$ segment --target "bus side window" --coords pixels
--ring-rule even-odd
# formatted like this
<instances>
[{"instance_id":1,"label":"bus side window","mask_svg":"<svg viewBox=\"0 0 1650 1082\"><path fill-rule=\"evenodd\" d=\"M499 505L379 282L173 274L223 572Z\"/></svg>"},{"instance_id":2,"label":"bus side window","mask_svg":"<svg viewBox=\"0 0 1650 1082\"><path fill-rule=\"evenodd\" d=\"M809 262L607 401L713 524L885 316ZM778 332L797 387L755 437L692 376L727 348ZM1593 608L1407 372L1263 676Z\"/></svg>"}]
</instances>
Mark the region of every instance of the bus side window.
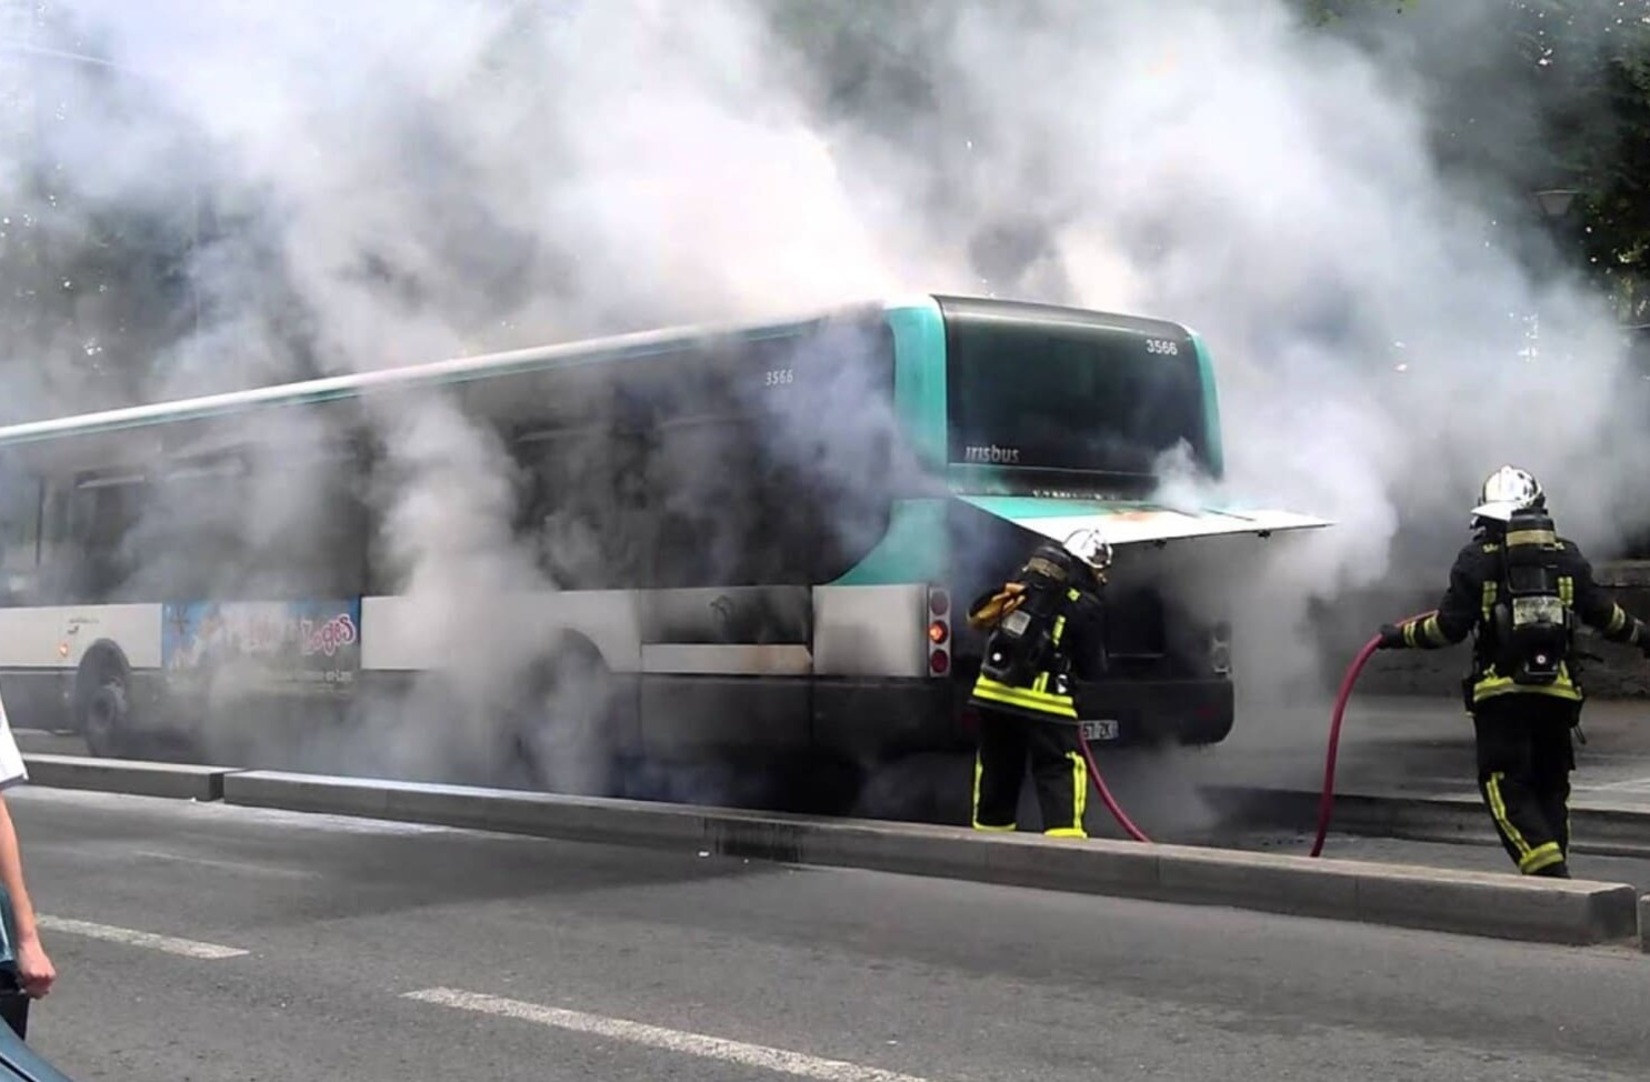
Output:
<instances>
[{"instance_id":1,"label":"bus side window","mask_svg":"<svg viewBox=\"0 0 1650 1082\"><path fill-rule=\"evenodd\" d=\"M250 497L243 526L239 530L237 558L244 566L239 588L242 595L272 600L349 599L369 591L367 559L374 521L367 497L366 451L353 445L327 445L275 455L259 454L244 494Z\"/></svg>"},{"instance_id":2,"label":"bus side window","mask_svg":"<svg viewBox=\"0 0 1650 1082\"><path fill-rule=\"evenodd\" d=\"M65 604L74 601L76 572L79 560L79 547L73 540L71 532L73 493L72 483L58 479L45 481L42 515L35 601L40 604Z\"/></svg>"},{"instance_id":3,"label":"bus side window","mask_svg":"<svg viewBox=\"0 0 1650 1082\"><path fill-rule=\"evenodd\" d=\"M614 480L621 465L615 433L606 425L599 423L529 434L511 443L511 452L523 475L516 526L524 543L534 552L540 571L559 589L623 588L636 585L631 538L622 527Z\"/></svg>"},{"instance_id":4,"label":"bus side window","mask_svg":"<svg viewBox=\"0 0 1650 1082\"><path fill-rule=\"evenodd\" d=\"M897 491L910 482L909 467L895 456L900 437L893 402L891 345L860 326L842 326L796 340L765 344L759 366L793 372L791 393L746 395L761 446L763 488L771 506L774 540L787 555L786 574L794 581L821 583L835 580L864 558L886 536Z\"/></svg>"},{"instance_id":5,"label":"bus side window","mask_svg":"<svg viewBox=\"0 0 1650 1082\"><path fill-rule=\"evenodd\" d=\"M132 530L141 516L146 487L141 478L122 476L79 478L66 493L67 508L60 567L63 574L60 580L66 602L78 604L97 604L120 600L121 592L139 563L133 544Z\"/></svg>"},{"instance_id":6,"label":"bus side window","mask_svg":"<svg viewBox=\"0 0 1650 1082\"><path fill-rule=\"evenodd\" d=\"M29 604L35 596L42 513L42 483L10 462L0 462L0 605Z\"/></svg>"}]
</instances>

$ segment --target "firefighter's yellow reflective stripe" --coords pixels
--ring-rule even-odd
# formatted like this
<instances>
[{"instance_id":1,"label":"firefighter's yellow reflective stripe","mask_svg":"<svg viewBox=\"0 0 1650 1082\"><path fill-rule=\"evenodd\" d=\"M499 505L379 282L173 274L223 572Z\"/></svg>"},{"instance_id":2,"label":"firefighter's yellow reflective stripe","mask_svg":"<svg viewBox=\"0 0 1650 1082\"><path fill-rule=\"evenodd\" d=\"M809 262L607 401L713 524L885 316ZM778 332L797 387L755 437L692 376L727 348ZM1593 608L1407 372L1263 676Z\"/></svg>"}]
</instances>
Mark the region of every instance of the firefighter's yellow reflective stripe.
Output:
<instances>
[{"instance_id":1,"label":"firefighter's yellow reflective stripe","mask_svg":"<svg viewBox=\"0 0 1650 1082\"><path fill-rule=\"evenodd\" d=\"M1406 647L1413 648L1417 646L1416 637L1417 626L1413 621L1404 623L1403 630L1403 640Z\"/></svg>"},{"instance_id":2,"label":"firefighter's yellow reflective stripe","mask_svg":"<svg viewBox=\"0 0 1650 1082\"><path fill-rule=\"evenodd\" d=\"M1087 773L1085 761L1079 752L1067 752L1067 758L1072 762L1073 806L1073 817L1071 829L1079 836L1086 836L1084 824L1089 779Z\"/></svg>"},{"instance_id":3,"label":"firefighter's yellow reflective stripe","mask_svg":"<svg viewBox=\"0 0 1650 1082\"><path fill-rule=\"evenodd\" d=\"M1574 582L1572 576L1560 576L1558 580L1559 597L1565 608L1573 608L1574 594Z\"/></svg>"},{"instance_id":4,"label":"firefighter's yellow reflective stripe","mask_svg":"<svg viewBox=\"0 0 1650 1082\"><path fill-rule=\"evenodd\" d=\"M1052 641L1057 646L1061 641L1066 623L1066 616L1060 615L1055 620L1052 632Z\"/></svg>"},{"instance_id":5,"label":"firefighter's yellow reflective stripe","mask_svg":"<svg viewBox=\"0 0 1650 1082\"><path fill-rule=\"evenodd\" d=\"M1443 632L1436 614L1425 617L1421 625L1421 633L1429 643L1440 647L1449 645L1449 641Z\"/></svg>"},{"instance_id":6,"label":"firefighter's yellow reflective stripe","mask_svg":"<svg viewBox=\"0 0 1650 1082\"><path fill-rule=\"evenodd\" d=\"M974 829L982 831L999 832L1014 832L1017 828L1017 824L1012 822L1006 825L990 825L981 823L978 818L981 790L981 782L983 775L983 765L978 752L975 759L972 798L971 823Z\"/></svg>"},{"instance_id":7,"label":"firefighter's yellow reflective stripe","mask_svg":"<svg viewBox=\"0 0 1650 1082\"><path fill-rule=\"evenodd\" d=\"M1044 831L1044 835L1050 837L1062 837L1087 838L1086 832L1081 828L1053 828Z\"/></svg>"},{"instance_id":8,"label":"firefighter's yellow reflective stripe","mask_svg":"<svg viewBox=\"0 0 1650 1082\"><path fill-rule=\"evenodd\" d=\"M1625 626L1629 616L1619 604L1615 604L1605 633L1606 635L1617 634Z\"/></svg>"},{"instance_id":9,"label":"firefighter's yellow reflective stripe","mask_svg":"<svg viewBox=\"0 0 1650 1082\"><path fill-rule=\"evenodd\" d=\"M1482 593L1481 608L1484 620L1488 621L1493 618L1493 609L1498 593L1498 583L1491 581L1487 581L1483 584Z\"/></svg>"},{"instance_id":10,"label":"firefighter's yellow reflective stripe","mask_svg":"<svg viewBox=\"0 0 1650 1082\"><path fill-rule=\"evenodd\" d=\"M1566 663L1561 662L1556 680L1550 684L1520 685L1510 677L1497 675L1494 666L1487 667L1473 688L1473 701L1477 703L1486 699L1509 693L1537 694L1579 703L1583 697L1571 678Z\"/></svg>"},{"instance_id":11,"label":"firefighter's yellow reflective stripe","mask_svg":"<svg viewBox=\"0 0 1650 1082\"><path fill-rule=\"evenodd\" d=\"M1486 792L1492 817L1497 826L1518 853L1520 868L1531 857L1533 850L1517 827L1510 821L1499 785L1505 776L1501 771L1490 774L1486 782Z\"/></svg>"},{"instance_id":12,"label":"firefighter's yellow reflective stripe","mask_svg":"<svg viewBox=\"0 0 1650 1082\"><path fill-rule=\"evenodd\" d=\"M1521 530L1509 532L1506 536L1506 543L1508 547L1529 545L1534 546L1555 546L1559 543L1556 533L1550 530Z\"/></svg>"},{"instance_id":13,"label":"firefighter's yellow reflective stripe","mask_svg":"<svg viewBox=\"0 0 1650 1082\"><path fill-rule=\"evenodd\" d=\"M1565 858L1557 842L1548 842L1534 848L1519 860L1519 871L1524 874L1533 874L1563 861Z\"/></svg>"},{"instance_id":14,"label":"firefighter's yellow reflective stripe","mask_svg":"<svg viewBox=\"0 0 1650 1082\"><path fill-rule=\"evenodd\" d=\"M1068 588L1066 595L1068 599L1075 602L1079 599L1081 595L1077 589L1073 588Z\"/></svg>"},{"instance_id":15,"label":"firefighter's yellow reflective stripe","mask_svg":"<svg viewBox=\"0 0 1650 1082\"><path fill-rule=\"evenodd\" d=\"M1046 671L1041 673L1035 678L1032 690L1036 693L1046 693L1050 674Z\"/></svg>"},{"instance_id":16,"label":"firefighter's yellow reflective stripe","mask_svg":"<svg viewBox=\"0 0 1650 1082\"><path fill-rule=\"evenodd\" d=\"M972 693L978 698L1040 713L1075 719L1077 715L1071 695L1060 695L1029 689L1011 687L982 676L976 683Z\"/></svg>"}]
</instances>

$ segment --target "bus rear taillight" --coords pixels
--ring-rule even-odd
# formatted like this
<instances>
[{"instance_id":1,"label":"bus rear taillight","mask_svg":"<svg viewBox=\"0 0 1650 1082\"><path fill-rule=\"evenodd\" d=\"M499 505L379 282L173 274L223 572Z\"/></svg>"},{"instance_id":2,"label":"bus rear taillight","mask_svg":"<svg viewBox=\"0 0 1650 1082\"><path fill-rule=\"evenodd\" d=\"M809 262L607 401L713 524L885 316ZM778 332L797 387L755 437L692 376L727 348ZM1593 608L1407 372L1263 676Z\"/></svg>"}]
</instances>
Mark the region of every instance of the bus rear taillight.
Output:
<instances>
[{"instance_id":1,"label":"bus rear taillight","mask_svg":"<svg viewBox=\"0 0 1650 1082\"><path fill-rule=\"evenodd\" d=\"M1210 666L1214 673L1221 676L1230 676L1232 669L1231 646L1231 629L1229 624L1222 622L1215 626L1210 635Z\"/></svg>"},{"instance_id":2,"label":"bus rear taillight","mask_svg":"<svg viewBox=\"0 0 1650 1082\"><path fill-rule=\"evenodd\" d=\"M939 587L930 587L928 593L928 604L929 622L927 626L928 650L928 664L930 676L938 677L948 674L951 664L951 625L950 620L951 606L949 592Z\"/></svg>"}]
</instances>

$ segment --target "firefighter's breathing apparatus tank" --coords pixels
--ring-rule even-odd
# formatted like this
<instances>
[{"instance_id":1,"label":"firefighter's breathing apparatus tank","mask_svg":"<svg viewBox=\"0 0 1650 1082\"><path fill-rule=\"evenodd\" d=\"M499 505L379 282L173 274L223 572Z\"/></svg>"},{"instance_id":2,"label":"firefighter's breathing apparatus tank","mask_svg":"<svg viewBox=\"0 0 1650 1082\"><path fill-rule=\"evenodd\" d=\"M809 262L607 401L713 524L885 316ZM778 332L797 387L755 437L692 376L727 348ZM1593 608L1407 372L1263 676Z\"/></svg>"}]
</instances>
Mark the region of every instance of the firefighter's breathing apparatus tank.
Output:
<instances>
[{"instance_id":1,"label":"firefighter's breathing apparatus tank","mask_svg":"<svg viewBox=\"0 0 1650 1082\"><path fill-rule=\"evenodd\" d=\"M984 649L981 670L988 677L1011 686L1027 686L1038 673L1051 668L1051 656L1055 650L1054 632L1063 612L1067 591L1073 588L1092 593L1103 587L1112 555L1111 546L1092 531L1082 531L1069 537L1064 545L1049 542L1039 545L1018 571L1013 582L999 597L1003 598ZM1053 675L1055 694L1066 694L1068 675L1057 668Z\"/></svg>"},{"instance_id":2,"label":"firefighter's breathing apparatus tank","mask_svg":"<svg viewBox=\"0 0 1650 1082\"><path fill-rule=\"evenodd\" d=\"M1514 512L1509 519L1503 544L1502 578L1491 613L1495 634L1496 668L1521 685L1547 685L1557 680L1573 640L1574 628L1569 609L1561 592L1560 572L1556 557L1562 550L1552 519L1542 507L1527 507Z\"/></svg>"}]
</instances>

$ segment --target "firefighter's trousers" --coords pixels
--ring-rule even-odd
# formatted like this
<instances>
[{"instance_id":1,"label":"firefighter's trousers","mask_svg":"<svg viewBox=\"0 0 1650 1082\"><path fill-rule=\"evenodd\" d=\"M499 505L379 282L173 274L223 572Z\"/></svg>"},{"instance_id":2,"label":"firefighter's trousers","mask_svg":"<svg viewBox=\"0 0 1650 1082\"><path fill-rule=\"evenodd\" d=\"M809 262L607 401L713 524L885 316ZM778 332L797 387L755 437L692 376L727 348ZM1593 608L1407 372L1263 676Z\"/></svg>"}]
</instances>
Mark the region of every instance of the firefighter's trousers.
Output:
<instances>
[{"instance_id":1,"label":"firefighter's trousers","mask_svg":"<svg viewBox=\"0 0 1650 1082\"><path fill-rule=\"evenodd\" d=\"M1083 822L1089 781L1073 722L1035 720L1028 716L1004 710L981 708L979 737L974 776L972 823L977 830L1016 831L1016 814L1028 756L1045 835L1086 837Z\"/></svg>"},{"instance_id":2,"label":"firefighter's trousers","mask_svg":"<svg viewBox=\"0 0 1650 1082\"><path fill-rule=\"evenodd\" d=\"M1572 728L1579 705L1539 694L1515 693L1478 703L1474 711L1479 787L1505 849L1522 874L1568 878L1570 772L1575 768Z\"/></svg>"}]
</instances>

